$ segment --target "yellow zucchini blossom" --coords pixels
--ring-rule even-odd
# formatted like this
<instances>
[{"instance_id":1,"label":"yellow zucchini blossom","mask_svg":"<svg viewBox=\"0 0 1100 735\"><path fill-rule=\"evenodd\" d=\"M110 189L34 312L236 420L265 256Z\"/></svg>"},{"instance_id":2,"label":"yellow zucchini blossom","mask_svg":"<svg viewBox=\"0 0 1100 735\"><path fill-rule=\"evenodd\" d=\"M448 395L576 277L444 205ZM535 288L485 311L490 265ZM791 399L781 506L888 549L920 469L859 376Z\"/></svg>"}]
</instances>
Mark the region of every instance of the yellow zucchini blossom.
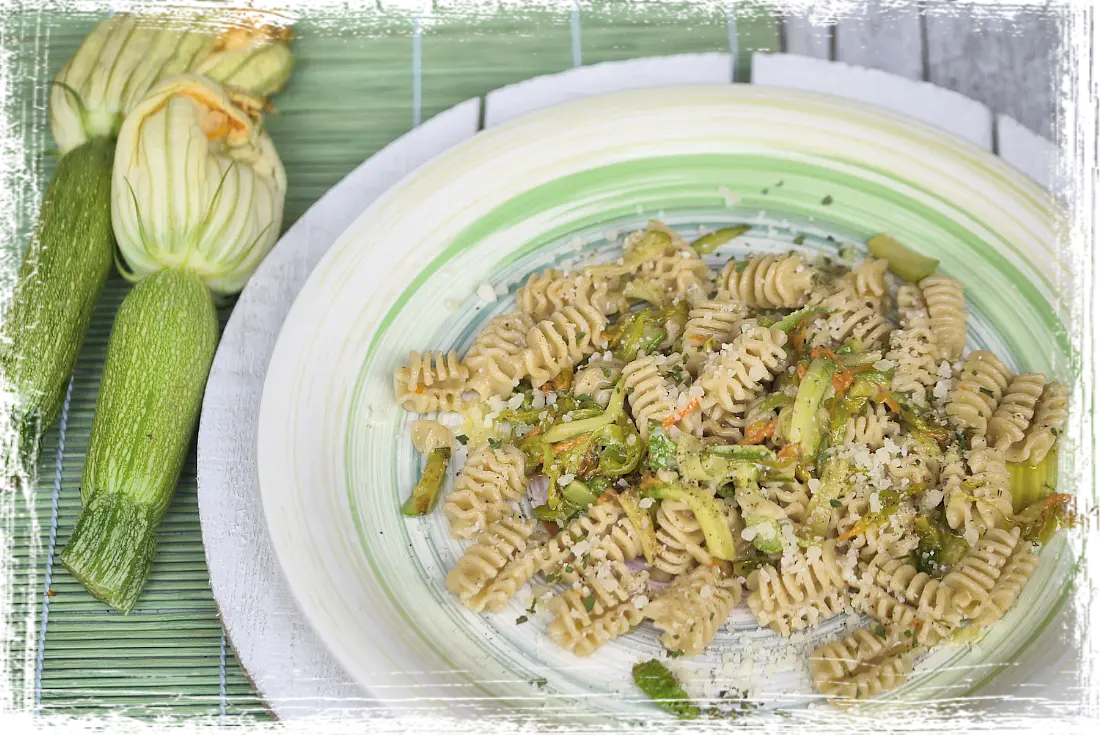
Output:
<instances>
[{"instance_id":1,"label":"yellow zucchini blossom","mask_svg":"<svg viewBox=\"0 0 1100 735\"><path fill-rule=\"evenodd\" d=\"M275 242L280 230L286 187L285 171L271 140L262 127L262 101L228 90L200 75L180 75L162 82L129 113L119 132L112 176L112 222L121 258L120 271L134 282L164 268L179 268L197 275L215 295L237 294Z\"/></svg>"},{"instance_id":2,"label":"yellow zucchini blossom","mask_svg":"<svg viewBox=\"0 0 1100 735\"><path fill-rule=\"evenodd\" d=\"M241 89L253 95L266 96L276 93L287 80L293 65L290 28L262 24L240 10L228 9L203 15L182 15L150 9L139 14L117 14L99 23L83 41L75 54L60 70L50 90L51 131L62 155L94 137L115 137L126 115L163 79L185 73L200 73L225 85Z\"/></svg>"}]
</instances>

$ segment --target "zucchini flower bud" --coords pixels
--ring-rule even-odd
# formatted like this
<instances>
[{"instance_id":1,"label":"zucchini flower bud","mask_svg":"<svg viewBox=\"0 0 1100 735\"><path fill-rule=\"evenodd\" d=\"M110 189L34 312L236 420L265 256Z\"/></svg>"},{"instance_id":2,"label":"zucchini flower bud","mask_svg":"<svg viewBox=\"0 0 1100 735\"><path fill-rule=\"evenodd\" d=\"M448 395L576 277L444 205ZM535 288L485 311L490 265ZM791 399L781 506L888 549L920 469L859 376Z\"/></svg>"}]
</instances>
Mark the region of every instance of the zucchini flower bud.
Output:
<instances>
[{"instance_id":1,"label":"zucchini flower bud","mask_svg":"<svg viewBox=\"0 0 1100 735\"><path fill-rule=\"evenodd\" d=\"M293 35L291 30L277 24L291 12L288 6L264 7L263 0L236 0L227 23L221 29L209 55L194 67L194 72L218 81L225 85L242 89L252 95L268 97L283 88L294 64L294 56L287 45Z\"/></svg>"},{"instance_id":2,"label":"zucchini flower bud","mask_svg":"<svg viewBox=\"0 0 1100 735\"><path fill-rule=\"evenodd\" d=\"M215 295L237 294L275 242L280 230L286 187L285 172L269 135L263 130L258 101L227 90L203 76L183 75L163 81L128 115L119 132L112 178L112 220L119 251L128 268L119 265L125 277L135 281L164 268L176 268L195 274Z\"/></svg>"},{"instance_id":3,"label":"zucchini flower bud","mask_svg":"<svg viewBox=\"0 0 1100 735\"><path fill-rule=\"evenodd\" d=\"M183 73L205 73L225 85L239 88L251 94L268 95L278 91L290 73L293 60L289 49L290 31L254 24L233 14L241 11L229 11L220 14L189 17L150 13L114 15L98 24L59 72L50 91L51 131L62 155L94 137L115 138L124 118L161 80Z\"/></svg>"}]
</instances>

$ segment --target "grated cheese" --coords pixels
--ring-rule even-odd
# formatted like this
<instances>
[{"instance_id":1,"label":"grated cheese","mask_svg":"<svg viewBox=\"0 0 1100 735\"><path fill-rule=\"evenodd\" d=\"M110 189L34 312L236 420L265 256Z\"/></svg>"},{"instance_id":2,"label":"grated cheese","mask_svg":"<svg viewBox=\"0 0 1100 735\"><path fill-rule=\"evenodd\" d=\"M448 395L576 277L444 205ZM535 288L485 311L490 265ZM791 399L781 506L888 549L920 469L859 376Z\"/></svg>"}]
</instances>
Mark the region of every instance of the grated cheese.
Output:
<instances>
[{"instance_id":1,"label":"grated cheese","mask_svg":"<svg viewBox=\"0 0 1100 735\"><path fill-rule=\"evenodd\" d=\"M497 295L494 288L489 283L483 283L477 287L477 295L484 303L494 303L497 299Z\"/></svg>"}]
</instances>

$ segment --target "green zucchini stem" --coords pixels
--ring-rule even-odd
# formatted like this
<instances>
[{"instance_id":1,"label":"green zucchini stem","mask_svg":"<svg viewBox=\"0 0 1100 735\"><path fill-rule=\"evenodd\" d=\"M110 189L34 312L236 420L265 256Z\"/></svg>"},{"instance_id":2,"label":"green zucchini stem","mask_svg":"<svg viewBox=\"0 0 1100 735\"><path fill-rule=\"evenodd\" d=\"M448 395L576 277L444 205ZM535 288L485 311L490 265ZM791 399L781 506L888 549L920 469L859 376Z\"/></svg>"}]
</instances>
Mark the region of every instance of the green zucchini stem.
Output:
<instances>
[{"instance_id":1,"label":"green zucchini stem","mask_svg":"<svg viewBox=\"0 0 1100 735\"><path fill-rule=\"evenodd\" d=\"M97 598L120 612L129 613L135 605L147 579L156 553L156 532L160 519L153 505L135 500L124 492L95 492L82 509L71 537L60 556L61 563Z\"/></svg>"}]
</instances>

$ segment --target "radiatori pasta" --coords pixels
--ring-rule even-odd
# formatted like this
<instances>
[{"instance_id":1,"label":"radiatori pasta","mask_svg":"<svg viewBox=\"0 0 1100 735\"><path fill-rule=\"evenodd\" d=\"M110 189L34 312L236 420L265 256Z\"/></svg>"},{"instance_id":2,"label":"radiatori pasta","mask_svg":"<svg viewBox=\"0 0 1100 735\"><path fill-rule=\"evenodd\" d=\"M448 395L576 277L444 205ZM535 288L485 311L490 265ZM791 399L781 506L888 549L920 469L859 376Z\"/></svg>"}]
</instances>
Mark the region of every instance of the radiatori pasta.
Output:
<instances>
[{"instance_id":1,"label":"radiatori pasta","mask_svg":"<svg viewBox=\"0 0 1100 735\"><path fill-rule=\"evenodd\" d=\"M517 294L515 309L491 319L463 357L453 350L413 353L394 372L395 397L409 412L465 411L463 435L427 419L412 428L417 447L450 446L464 456L441 509L454 536L470 543L446 577L447 588L472 612L543 618L550 642L583 657L624 636L648 635L675 655L696 656L726 645L722 632L733 610L743 605L759 624L787 637L842 613L866 615L871 623L817 648L809 662L818 691L837 704L879 695L903 683L922 654L967 627L979 633L1008 615L1038 565L1038 550L1057 523L1071 520L1063 496L1034 491L1015 497L1016 482L1037 486L1049 479L1049 468L1037 467L1056 446L1067 419L1068 388L1036 372L1015 372L991 350L966 351L966 308L962 283L939 273L901 284L884 258L845 265L801 252L749 254L712 270L680 233L657 221L626 237L619 260L531 274Z\"/></svg>"}]
</instances>

